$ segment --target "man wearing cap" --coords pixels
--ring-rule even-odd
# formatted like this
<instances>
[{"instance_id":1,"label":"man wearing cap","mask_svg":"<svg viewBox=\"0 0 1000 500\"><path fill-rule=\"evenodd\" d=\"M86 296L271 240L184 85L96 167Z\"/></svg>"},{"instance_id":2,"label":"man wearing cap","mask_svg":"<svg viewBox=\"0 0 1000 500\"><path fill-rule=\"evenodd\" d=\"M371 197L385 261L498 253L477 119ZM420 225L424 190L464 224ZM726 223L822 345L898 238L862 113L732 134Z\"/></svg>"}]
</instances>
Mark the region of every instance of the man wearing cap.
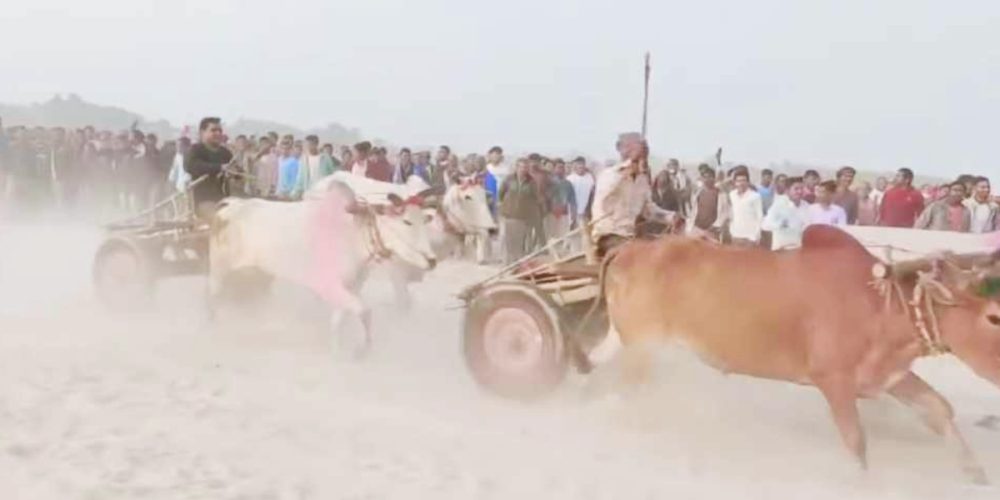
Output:
<instances>
[{"instance_id":1,"label":"man wearing cap","mask_svg":"<svg viewBox=\"0 0 1000 500\"><path fill-rule=\"evenodd\" d=\"M673 226L678 220L677 214L660 208L653 202L648 169L648 147L644 139L637 133L620 134L617 147L622 159L620 163L601 172L596 182L592 207L593 230L592 239L596 244L598 257L603 257L612 248L630 240L636 236L636 220L640 215L649 220Z\"/></svg>"}]
</instances>

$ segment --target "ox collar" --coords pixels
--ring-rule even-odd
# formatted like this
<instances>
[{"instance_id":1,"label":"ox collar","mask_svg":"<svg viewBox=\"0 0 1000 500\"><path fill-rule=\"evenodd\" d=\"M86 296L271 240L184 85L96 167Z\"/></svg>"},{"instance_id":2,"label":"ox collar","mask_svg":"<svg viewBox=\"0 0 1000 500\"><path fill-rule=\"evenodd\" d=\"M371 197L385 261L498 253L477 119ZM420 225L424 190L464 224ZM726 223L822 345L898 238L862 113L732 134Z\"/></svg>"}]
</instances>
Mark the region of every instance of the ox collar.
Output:
<instances>
[{"instance_id":1,"label":"ox collar","mask_svg":"<svg viewBox=\"0 0 1000 500\"><path fill-rule=\"evenodd\" d=\"M378 226L377 219L375 213L369 208L362 213L363 220L362 224L365 228L366 238L365 242L369 252L369 261L381 262L391 257L392 253L385 244Z\"/></svg>"},{"instance_id":2,"label":"ox collar","mask_svg":"<svg viewBox=\"0 0 1000 500\"><path fill-rule=\"evenodd\" d=\"M942 340L935 306L945 306L950 307L956 305L953 294L946 286L936 279L933 273L918 271L911 299L907 300L898 279L885 276L885 269L878 266L872 271L876 279L870 284L884 297L886 314L890 313L894 295L898 299L908 319L913 324L924 347L925 355L934 356L950 353L950 349Z\"/></svg>"}]
</instances>

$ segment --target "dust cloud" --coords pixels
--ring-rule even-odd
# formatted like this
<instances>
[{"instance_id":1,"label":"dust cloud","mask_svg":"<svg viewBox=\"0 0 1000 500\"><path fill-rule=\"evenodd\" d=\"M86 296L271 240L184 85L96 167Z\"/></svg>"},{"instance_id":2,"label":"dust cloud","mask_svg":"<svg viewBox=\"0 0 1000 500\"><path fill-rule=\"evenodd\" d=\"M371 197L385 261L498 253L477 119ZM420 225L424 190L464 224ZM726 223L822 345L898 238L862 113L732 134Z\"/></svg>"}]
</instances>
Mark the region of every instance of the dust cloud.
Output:
<instances>
[{"instance_id":1,"label":"dust cloud","mask_svg":"<svg viewBox=\"0 0 1000 500\"><path fill-rule=\"evenodd\" d=\"M376 275L365 291L375 310L375 347L370 359L352 363L337 354L337 342L313 321L318 316L301 292L279 285L270 304L228 312L218 327L206 322L202 278L169 279L158 288L155 311L117 317L101 311L90 289L90 262L103 234L88 224L56 222L0 225L0 490L7 499L334 499L338 498L529 499L732 499L773 498L848 499L997 499L1000 489L966 485L953 454L911 412L888 400L866 402L861 410L868 431L871 471L859 473L842 447L818 391L791 385L718 375L681 352L664 352L655 386L639 396L585 397L588 380L573 376L551 400L531 406L499 400L481 392L470 378L459 353L460 312L452 293L488 271L465 263L446 262L414 289L415 307L408 315L395 310L385 278ZM975 420L1000 408L1000 395L949 358L921 362L918 370L953 401L960 426L994 481L1000 481L1000 434L974 425Z\"/></svg>"}]
</instances>

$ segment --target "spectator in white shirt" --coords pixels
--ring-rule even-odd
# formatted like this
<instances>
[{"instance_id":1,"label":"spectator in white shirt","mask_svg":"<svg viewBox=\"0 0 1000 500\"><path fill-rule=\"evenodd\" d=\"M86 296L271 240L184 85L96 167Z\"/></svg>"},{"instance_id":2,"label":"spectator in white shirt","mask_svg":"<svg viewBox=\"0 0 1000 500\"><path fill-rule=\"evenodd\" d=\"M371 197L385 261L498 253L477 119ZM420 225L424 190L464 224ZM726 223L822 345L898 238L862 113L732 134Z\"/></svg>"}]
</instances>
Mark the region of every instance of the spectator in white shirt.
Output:
<instances>
[{"instance_id":1,"label":"spectator in white shirt","mask_svg":"<svg viewBox=\"0 0 1000 500\"><path fill-rule=\"evenodd\" d=\"M572 173L565 178L572 184L576 203L576 212L573 216L572 227L575 228L581 224L585 223L588 202L594 190L595 182L594 176L588 169L586 165L586 161L583 157L579 157L571 161ZM573 250L578 251L583 249L584 238L588 238L587 231L581 231L576 237L572 238L571 246Z\"/></svg>"},{"instance_id":2,"label":"spectator in white shirt","mask_svg":"<svg viewBox=\"0 0 1000 500\"><path fill-rule=\"evenodd\" d=\"M177 191L182 192L186 191L187 187L192 180L190 175L184 168L184 159L191 147L191 140L186 137L181 137L177 142L177 151L172 163L171 169L168 175L168 182L175 187Z\"/></svg>"},{"instance_id":3,"label":"spectator in white shirt","mask_svg":"<svg viewBox=\"0 0 1000 500\"><path fill-rule=\"evenodd\" d=\"M970 226L970 232L975 233L987 233L1000 230L1000 205L991 200L991 187L989 179L982 177L977 177L974 181L973 195L962 202L970 212L971 221Z\"/></svg>"},{"instance_id":4,"label":"spectator in white shirt","mask_svg":"<svg viewBox=\"0 0 1000 500\"><path fill-rule=\"evenodd\" d=\"M761 234L761 225L764 217L762 200L759 194L750 188L748 170L738 168L733 174L734 189L729 193L731 209L730 233L734 245L741 246L755 246L759 243Z\"/></svg>"},{"instance_id":5,"label":"spectator in white shirt","mask_svg":"<svg viewBox=\"0 0 1000 500\"><path fill-rule=\"evenodd\" d=\"M784 194L778 194L764 219L762 226L763 230L772 232L771 250L783 250L796 248L800 246L803 232L808 223L809 217L808 209L809 205L802 200L804 193L804 180L800 177L785 180L788 186Z\"/></svg>"},{"instance_id":6,"label":"spectator in white shirt","mask_svg":"<svg viewBox=\"0 0 1000 500\"><path fill-rule=\"evenodd\" d=\"M870 195L871 199L875 202L875 206L877 213L881 205L883 197L888 187L888 182L887 178L883 177L878 177L875 183L875 188Z\"/></svg>"},{"instance_id":7,"label":"spectator in white shirt","mask_svg":"<svg viewBox=\"0 0 1000 500\"><path fill-rule=\"evenodd\" d=\"M594 176L589 171L586 166L586 160L582 157L578 157L571 162L572 173L566 177L573 187L577 207L576 214L574 214L574 223L578 223L583 220L586 209L587 203L594 188L595 182Z\"/></svg>"},{"instance_id":8,"label":"spectator in white shirt","mask_svg":"<svg viewBox=\"0 0 1000 500\"><path fill-rule=\"evenodd\" d=\"M840 206L833 204L833 198L837 189L837 183L831 180L820 183L815 190L816 198L816 203L809 206L809 225L816 224L821 224L842 226L847 225L847 215L845 210Z\"/></svg>"}]
</instances>

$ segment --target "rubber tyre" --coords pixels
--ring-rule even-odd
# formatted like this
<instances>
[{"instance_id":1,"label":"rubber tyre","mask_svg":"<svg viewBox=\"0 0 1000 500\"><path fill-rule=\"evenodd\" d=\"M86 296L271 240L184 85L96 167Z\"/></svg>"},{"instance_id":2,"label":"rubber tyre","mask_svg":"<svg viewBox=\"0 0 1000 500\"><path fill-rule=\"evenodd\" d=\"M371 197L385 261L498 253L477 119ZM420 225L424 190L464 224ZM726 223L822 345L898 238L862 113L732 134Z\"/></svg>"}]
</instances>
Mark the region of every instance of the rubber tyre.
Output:
<instances>
[{"instance_id":1,"label":"rubber tyre","mask_svg":"<svg viewBox=\"0 0 1000 500\"><path fill-rule=\"evenodd\" d=\"M102 245L96 254L93 266L92 277L98 299L108 310L118 313L135 312L149 307L152 302L153 288L153 280L148 261L139 249L123 240L111 240Z\"/></svg>"},{"instance_id":2,"label":"rubber tyre","mask_svg":"<svg viewBox=\"0 0 1000 500\"><path fill-rule=\"evenodd\" d=\"M463 325L463 350L465 359L473 377L480 386L501 397L527 401L541 399L557 388L565 377L568 367L565 345L555 307L544 294L526 283L497 284L481 292L469 305Z\"/></svg>"}]
</instances>

